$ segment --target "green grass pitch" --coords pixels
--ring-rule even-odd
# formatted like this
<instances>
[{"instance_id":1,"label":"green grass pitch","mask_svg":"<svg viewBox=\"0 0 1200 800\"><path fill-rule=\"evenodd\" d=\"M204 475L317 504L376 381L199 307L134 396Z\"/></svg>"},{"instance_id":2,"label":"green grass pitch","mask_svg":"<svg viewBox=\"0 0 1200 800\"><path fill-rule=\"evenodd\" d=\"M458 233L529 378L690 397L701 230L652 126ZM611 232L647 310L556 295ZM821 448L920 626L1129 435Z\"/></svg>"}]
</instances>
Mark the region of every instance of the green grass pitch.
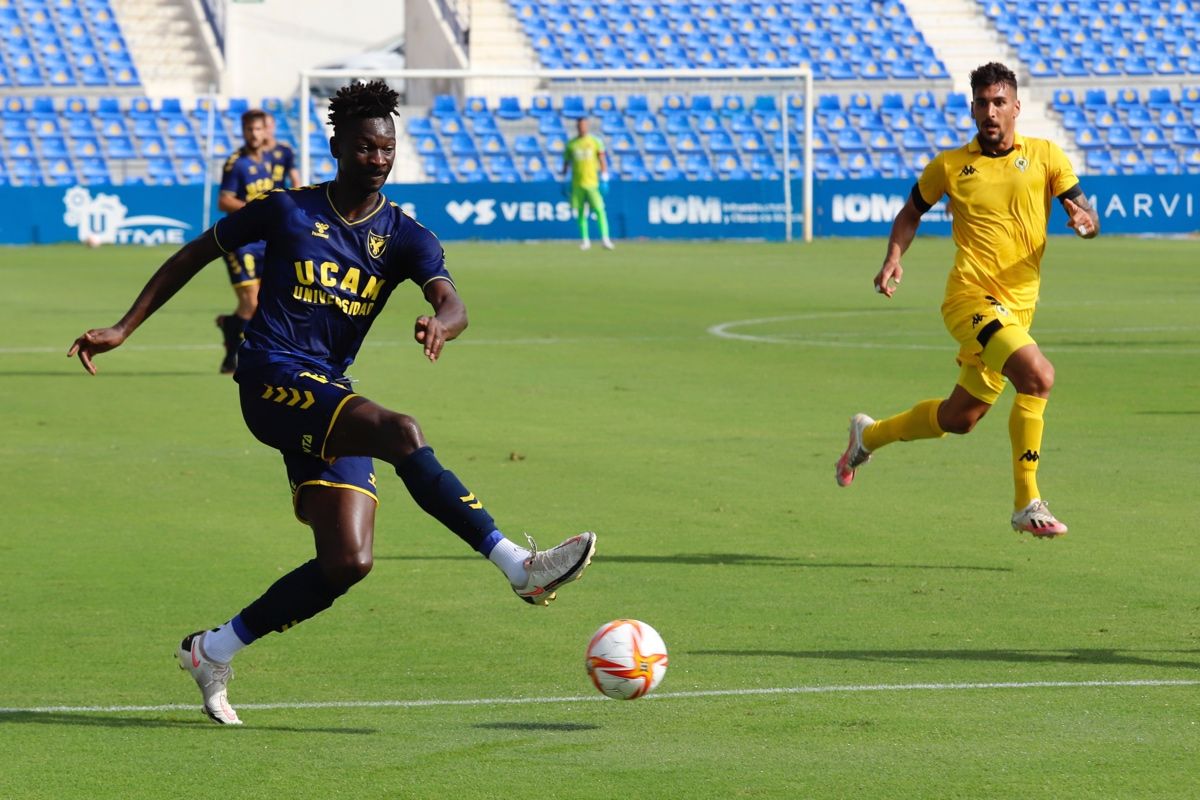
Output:
<instances>
[{"instance_id":1,"label":"green grass pitch","mask_svg":"<svg viewBox=\"0 0 1200 800\"><path fill-rule=\"evenodd\" d=\"M919 239L908 254L902 291L890 302L870 290L883 241L821 241L811 245L619 243L617 251L580 253L572 244L449 244L448 260L471 314L471 326L435 366L424 362L410 331L424 304L412 286L400 287L351 370L364 394L420 420L431 443L516 540L525 530L547 545L585 528L598 531L598 553L587 575L546 610L518 603L495 570L418 510L390 471L381 467L375 572L326 613L239 655L231 695L246 725L220 729L198 714L198 692L171 659L182 634L222 622L312 551L308 531L293 519L281 460L244 430L231 380L216 374L221 351L213 317L233 307L221 265L213 264L89 377L63 353L79 332L116 321L167 251L59 246L3 250L0 479L0 791L1 798L970 798L1195 798L1200 750L1200 590L1196 574L1200 471L1200 243L1188 241L1053 238L1049 244L1035 335L1057 368L1040 473L1041 489L1072 532L1053 543L1023 539L1009 530L1008 393L971 436L888 447L844 490L832 478L851 412L887 415L949 391L957 371L937 307L953 250L949 240ZM655 697L628 703L601 699L585 678L582 649L601 622L626 615L650 622L667 640L672 664Z\"/></svg>"}]
</instances>

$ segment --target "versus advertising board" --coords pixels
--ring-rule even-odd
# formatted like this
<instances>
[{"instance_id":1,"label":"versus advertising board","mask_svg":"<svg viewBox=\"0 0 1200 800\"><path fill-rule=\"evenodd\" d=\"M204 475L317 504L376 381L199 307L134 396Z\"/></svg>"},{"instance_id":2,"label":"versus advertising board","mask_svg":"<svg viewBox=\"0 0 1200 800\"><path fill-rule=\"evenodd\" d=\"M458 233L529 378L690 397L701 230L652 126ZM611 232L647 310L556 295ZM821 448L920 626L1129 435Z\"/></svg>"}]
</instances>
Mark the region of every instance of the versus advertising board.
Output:
<instances>
[{"instance_id":1,"label":"versus advertising board","mask_svg":"<svg viewBox=\"0 0 1200 800\"><path fill-rule=\"evenodd\" d=\"M19 188L0 185L0 244L26 244L76 241L115 244L181 244L200 233L204 197L199 187L93 186ZM614 239L757 239L779 241L785 238L786 213L782 187L778 182L748 181L613 182L605 199ZM384 193L446 242L469 240L547 240L576 238L577 228L561 186L555 183L497 184L499 183L388 185ZM1104 234L1183 234L1200 232L1200 178L1194 175L1156 175L1148 176L1083 176L1081 184L1101 216ZM911 192L911 179L815 182L813 231L816 236L887 236L893 219ZM925 213L920 230L923 235L949 235L950 225L944 202ZM793 237L801 236L801 181L793 181ZM1066 216L1055 202L1048 230L1053 234L1066 232Z\"/></svg>"}]
</instances>

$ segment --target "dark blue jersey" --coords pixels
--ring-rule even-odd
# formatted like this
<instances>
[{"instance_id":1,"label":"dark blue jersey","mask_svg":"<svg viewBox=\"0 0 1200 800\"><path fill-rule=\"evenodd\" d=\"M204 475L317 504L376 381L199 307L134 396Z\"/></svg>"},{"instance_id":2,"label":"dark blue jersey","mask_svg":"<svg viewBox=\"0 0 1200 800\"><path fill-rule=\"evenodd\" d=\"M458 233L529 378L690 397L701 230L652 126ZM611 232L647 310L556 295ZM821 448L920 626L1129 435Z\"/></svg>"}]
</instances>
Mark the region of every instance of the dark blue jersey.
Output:
<instances>
[{"instance_id":1,"label":"dark blue jersey","mask_svg":"<svg viewBox=\"0 0 1200 800\"><path fill-rule=\"evenodd\" d=\"M256 159L240 151L228 157L224 167L219 191L233 193L238 200L248 201L260 196L274 188L277 182L273 177L273 164L270 158L270 153L264 153L261 159Z\"/></svg>"},{"instance_id":2,"label":"dark blue jersey","mask_svg":"<svg viewBox=\"0 0 1200 800\"><path fill-rule=\"evenodd\" d=\"M288 144L281 142L277 143L265 152L264 158L271 162L271 177L276 187L283 187L290 171L295 168L295 152Z\"/></svg>"},{"instance_id":3,"label":"dark blue jersey","mask_svg":"<svg viewBox=\"0 0 1200 800\"><path fill-rule=\"evenodd\" d=\"M348 222L333 207L327 183L285 191L276 189L219 221L211 230L219 247L227 252L253 241L266 240L266 253L260 270L259 308L245 331L245 340L239 352L239 363L248 366L298 361L341 375L353 361L367 332L396 286L407 279L422 287L436 279L452 280L445 267L443 247L435 236L380 194L378 206L359 220Z\"/></svg>"}]
</instances>

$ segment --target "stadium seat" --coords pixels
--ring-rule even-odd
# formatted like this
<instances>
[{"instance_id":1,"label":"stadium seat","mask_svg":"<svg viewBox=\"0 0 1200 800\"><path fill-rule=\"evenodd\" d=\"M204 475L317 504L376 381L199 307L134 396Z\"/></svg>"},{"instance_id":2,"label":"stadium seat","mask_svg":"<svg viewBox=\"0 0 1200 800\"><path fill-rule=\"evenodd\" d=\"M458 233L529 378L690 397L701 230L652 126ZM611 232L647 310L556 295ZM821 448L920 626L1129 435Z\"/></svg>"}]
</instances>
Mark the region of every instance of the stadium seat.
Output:
<instances>
[{"instance_id":1,"label":"stadium seat","mask_svg":"<svg viewBox=\"0 0 1200 800\"><path fill-rule=\"evenodd\" d=\"M440 118L452 115L458 117L458 107L457 102L453 96L444 94L440 94L435 96L433 104L430 113L434 118Z\"/></svg>"},{"instance_id":2,"label":"stadium seat","mask_svg":"<svg viewBox=\"0 0 1200 800\"><path fill-rule=\"evenodd\" d=\"M496 114L499 118L506 120L514 121L522 119L525 115L521 108L518 98L514 96L504 96L499 99Z\"/></svg>"}]
</instances>

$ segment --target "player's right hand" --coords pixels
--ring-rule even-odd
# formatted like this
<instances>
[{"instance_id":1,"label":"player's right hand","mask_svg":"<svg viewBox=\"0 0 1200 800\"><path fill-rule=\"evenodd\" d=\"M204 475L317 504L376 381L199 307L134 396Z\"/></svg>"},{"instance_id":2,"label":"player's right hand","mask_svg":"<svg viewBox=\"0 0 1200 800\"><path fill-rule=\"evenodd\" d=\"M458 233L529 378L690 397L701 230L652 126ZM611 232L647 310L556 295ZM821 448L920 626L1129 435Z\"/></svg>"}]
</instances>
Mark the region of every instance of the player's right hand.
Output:
<instances>
[{"instance_id":1,"label":"player's right hand","mask_svg":"<svg viewBox=\"0 0 1200 800\"><path fill-rule=\"evenodd\" d=\"M92 362L94 356L111 350L121 345L126 337L116 328L111 327L100 329L91 329L76 339L68 351L67 358L77 356L83 366L90 374L95 375L97 371Z\"/></svg>"},{"instance_id":2,"label":"player's right hand","mask_svg":"<svg viewBox=\"0 0 1200 800\"><path fill-rule=\"evenodd\" d=\"M891 299L902 279L903 269L899 262L885 261L881 269L874 280L875 291Z\"/></svg>"}]
</instances>

